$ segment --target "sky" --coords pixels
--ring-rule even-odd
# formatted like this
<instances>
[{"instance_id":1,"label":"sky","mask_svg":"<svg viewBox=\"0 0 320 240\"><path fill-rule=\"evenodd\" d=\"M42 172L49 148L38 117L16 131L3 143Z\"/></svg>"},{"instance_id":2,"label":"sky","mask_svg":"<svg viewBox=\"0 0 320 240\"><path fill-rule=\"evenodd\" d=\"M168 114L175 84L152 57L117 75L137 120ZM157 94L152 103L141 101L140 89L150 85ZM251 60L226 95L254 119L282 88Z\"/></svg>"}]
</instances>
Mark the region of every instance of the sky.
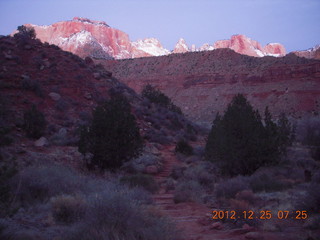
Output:
<instances>
[{"instance_id":1,"label":"sky","mask_svg":"<svg viewBox=\"0 0 320 240\"><path fill-rule=\"evenodd\" d=\"M320 0L158 0L54 0L0 0L0 35L8 35L20 25L28 23L39 25L48 25L60 21L70 20L75 16L104 21L111 26L127 33L132 41L152 37L157 38L165 48L172 50L180 37L184 38L189 46L194 43L198 48L205 43L213 44L216 40L228 39L235 34L243 34L250 38L259 42L264 46L269 43L276 42L283 44L288 52L296 50L304 50L320 44Z\"/></svg>"}]
</instances>

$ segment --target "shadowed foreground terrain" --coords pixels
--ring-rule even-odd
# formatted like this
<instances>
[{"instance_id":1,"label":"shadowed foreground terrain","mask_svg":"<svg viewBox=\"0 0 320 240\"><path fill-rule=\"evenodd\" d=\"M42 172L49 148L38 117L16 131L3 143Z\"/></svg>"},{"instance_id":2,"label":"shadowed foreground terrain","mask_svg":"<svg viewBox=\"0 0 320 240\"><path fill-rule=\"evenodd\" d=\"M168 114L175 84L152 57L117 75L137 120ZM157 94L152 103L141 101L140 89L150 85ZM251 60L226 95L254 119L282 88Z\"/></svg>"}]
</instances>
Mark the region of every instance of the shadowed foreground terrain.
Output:
<instances>
[{"instance_id":1,"label":"shadowed foreground terrain","mask_svg":"<svg viewBox=\"0 0 320 240\"><path fill-rule=\"evenodd\" d=\"M230 177L222 174L216 163L205 160L205 148L209 131L189 121L185 116L161 106L138 94L114 77L114 73L100 65L95 65L89 57L84 60L53 45L43 44L39 40L2 37L0 41L0 174L0 239L132 239L146 240L237 239L319 239L319 215L320 197L318 189L320 185L319 160L319 122L316 117L298 125L296 140L276 166L263 166L250 175ZM89 170L86 164L90 155L82 155L78 150L81 127L87 126L93 120L92 111L110 98L116 93L127 98L144 142L144 148L139 156L124 163L121 168L112 171L95 168ZM316 61L309 66L318 74L318 66ZM237 212L236 219L226 214ZM289 211L288 217L282 215Z\"/></svg>"}]
</instances>

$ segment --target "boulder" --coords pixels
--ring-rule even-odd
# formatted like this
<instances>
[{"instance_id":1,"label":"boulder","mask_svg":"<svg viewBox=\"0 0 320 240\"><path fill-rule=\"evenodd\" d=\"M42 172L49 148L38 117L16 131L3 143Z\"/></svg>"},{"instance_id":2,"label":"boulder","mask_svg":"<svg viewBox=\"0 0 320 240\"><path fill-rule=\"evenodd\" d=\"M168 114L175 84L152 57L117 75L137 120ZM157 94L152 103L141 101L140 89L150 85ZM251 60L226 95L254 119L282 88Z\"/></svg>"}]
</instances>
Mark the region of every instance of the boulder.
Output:
<instances>
[{"instance_id":1,"label":"boulder","mask_svg":"<svg viewBox=\"0 0 320 240\"><path fill-rule=\"evenodd\" d=\"M56 101L60 100L61 96L60 94L54 92L50 92L52 93L49 93L49 97L50 96L52 100Z\"/></svg>"},{"instance_id":2,"label":"boulder","mask_svg":"<svg viewBox=\"0 0 320 240\"><path fill-rule=\"evenodd\" d=\"M38 147L42 147L47 145L48 143L47 139L44 137L42 137L40 138L34 142L34 146Z\"/></svg>"}]
</instances>

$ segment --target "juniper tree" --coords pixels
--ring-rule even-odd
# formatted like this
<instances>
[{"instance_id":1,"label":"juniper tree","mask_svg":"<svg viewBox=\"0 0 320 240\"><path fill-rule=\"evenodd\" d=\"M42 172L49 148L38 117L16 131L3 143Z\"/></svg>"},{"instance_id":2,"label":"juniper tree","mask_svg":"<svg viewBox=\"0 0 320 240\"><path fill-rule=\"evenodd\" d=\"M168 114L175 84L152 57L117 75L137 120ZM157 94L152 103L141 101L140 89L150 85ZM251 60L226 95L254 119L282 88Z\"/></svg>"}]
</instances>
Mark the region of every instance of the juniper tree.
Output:
<instances>
[{"instance_id":1,"label":"juniper tree","mask_svg":"<svg viewBox=\"0 0 320 240\"><path fill-rule=\"evenodd\" d=\"M217 115L214 121L206 143L205 156L207 160L215 162L221 169L222 173L233 176L238 174L245 175L251 174L262 166L278 164L281 155L285 152L286 146L290 144L288 136L292 134L292 129L284 115L279 125L275 124L272 120L271 114L267 108L265 112L264 124L258 111L253 108L244 96L239 94L234 97L223 116Z\"/></svg>"},{"instance_id":2,"label":"juniper tree","mask_svg":"<svg viewBox=\"0 0 320 240\"><path fill-rule=\"evenodd\" d=\"M84 154L91 153L93 158L88 163L88 167L98 166L101 169L114 169L118 168L126 161L134 157L138 156L143 146L143 142L134 116L131 112L131 107L126 98L118 94L114 96L108 101L98 106L93 112L93 119L90 125L82 128L80 139L78 146L80 152Z\"/></svg>"}]
</instances>

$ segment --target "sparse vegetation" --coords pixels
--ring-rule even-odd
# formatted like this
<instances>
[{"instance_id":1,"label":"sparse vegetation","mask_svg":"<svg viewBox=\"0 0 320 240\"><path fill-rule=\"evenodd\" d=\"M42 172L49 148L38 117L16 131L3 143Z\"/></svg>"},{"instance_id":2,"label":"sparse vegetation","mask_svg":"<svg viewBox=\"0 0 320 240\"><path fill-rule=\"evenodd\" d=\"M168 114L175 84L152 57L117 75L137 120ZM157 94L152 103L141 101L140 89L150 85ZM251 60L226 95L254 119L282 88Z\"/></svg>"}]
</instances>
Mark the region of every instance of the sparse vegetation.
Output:
<instances>
[{"instance_id":1,"label":"sparse vegetation","mask_svg":"<svg viewBox=\"0 0 320 240\"><path fill-rule=\"evenodd\" d=\"M16 206L22 206L26 215L32 213L32 217L42 214L40 218L51 214L52 219L55 223L54 228L60 230L52 232L50 223L47 231L42 231L45 237L47 233L52 237L63 239L103 239L107 236L112 239L126 239L147 240L152 239L167 240L175 239L175 233L174 226L165 218L159 215L154 211L148 211L149 207L145 204L151 203L150 197L145 191L140 188L129 188L122 184L115 178L108 180L99 179L80 175L76 172L63 166L51 165L45 166L36 166L27 168L13 178L11 190L17 194L16 202ZM7 224L0 222L0 227L4 228L0 232L0 239L17 239L23 232L26 237L27 230L24 226L20 225ZM40 233L38 231L30 233L31 238L20 238L23 239L32 239ZM16 232L14 229L20 229Z\"/></svg>"},{"instance_id":2,"label":"sparse vegetation","mask_svg":"<svg viewBox=\"0 0 320 240\"><path fill-rule=\"evenodd\" d=\"M52 213L53 218L56 222L68 224L79 221L84 215L86 210L87 204L85 200L79 195L75 196L69 195L61 195L51 199Z\"/></svg>"},{"instance_id":3,"label":"sparse vegetation","mask_svg":"<svg viewBox=\"0 0 320 240\"><path fill-rule=\"evenodd\" d=\"M19 39L25 40L26 39L34 39L36 38L36 34L34 28L30 27L27 27L23 25L19 26L18 26L17 30L19 31L13 36Z\"/></svg>"},{"instance_id":4,"label":"sparse vegetation","mask_svg":"<svg viewBox=\"0 0 320 240\"><path fill-rule=\"evenodd\" d=\"M126 98L120 95L115 95L110 100L99 106L93 111L93 119L90 125L82 127L80 139L78 146L80 152L85 155L89 153L92 154L92 159L86 164L90 168L96 166L101 169L117 169L125 162L139 155L143 146L143 142L139 132L135 118L131 113L131 107Z\"/></svg>"},{"instance_id":5,"label":"sparse vegetation","mask_svg":"<svg viewBox=\"0 0 320 240\"><path fill-rule=\"evenodd\" d=\"M133 175L125 176L120 179L120 182L127 184L131 187L141 187L148 191L152 193L154 193L158 191L159 187L157 183L152 176L145 174L135 174Z\"/></svg>"},{"instance_id":6,"label":"sparse vegetation","mask_svg":"<svg viewBox=\"0 0 320 240\"><path fill-rule=\"evenodd\" d=\"M253 108L243 95L237 95L232 100L223 116L217 115L213 123L206 145L205 156L207 160L214 162L219 166L223 174L234 176L239 174L246 175L250 175L260 167L270 165L274 165L278 163L281 156L286 152L286 147L292 143L293 128L284 115L281 116L278 125L272 121L272 116L266 107L264 125L258 111Z\"/></svg>"},{"instance_id":7,"label":"sparse vegetation","mask_svg":"<svg viewBox=\"0 0 320 240\"><path fill-rule=\"evenodd\" d=\"M170 110L177 113L182 114L182 112L180 108L173 104L169 97L168 97L159 90L155 88L148 84L149 85L146 85L142 91L142 96L148 99L152 102L157 104Z\"/></svg>"},{"instance_id":8,"label":"sparse vegetation","mask_svg":"<svg viewBox=\"0 0 320 240\"><path fill-rule=\"evenodd\" d=\"M184 181L178 182L177 186L175 188L174 197L174 201L175 203L186 202L201 202L202 200L203 195L203 191L202 187L197 181L193 180L187 180L189 181Z\"/></svg>"},{"instance_id":9,"label":"sparse vegetation","mask_svg":"<svg viewBox=\"0 0 320 240\"><path fill-rule=\"evenodd\" d=\"M217 184L214 191L215 191L215 196L218 198L224 198L228 199L235 198L236 194L242 191L250 189L250 187L247 178L242 176L238 176L227 180L221 181Z\"/></svg>"},{"instance_id":10,"label":"sparse vegetation","mask_svg":"<svg viewBox=\"0 0 320 240\"><path fill-rule=\"evenodd\" d=\"M23 127L26 132L27 136L31 138L38 138L44 135L45 130L46 128L46 124L47 124L44 116L43 113L38 110L35 105L32 105L31 109L27 110L24 114L24 122Z\"/></svg>"},{"instance_id":11,"label":"sparse vegetation","mask_svg":"<svg viewBox=\"0 0 320 240\"><path fill-rule=\"evenodd\" d=\"M11 158L10 160L4 159L3 158L0 152L0 217L7 215L10 211L11 204L13 197L12 191L11 191L9 182L12 177L17 173L17 170L15 162Z\"/></svg>"},{"instance_id":12,"label":"sparse vegetation","mask_svg":"<svg viewBox=\"0 0 320 240\"><path fill-rule=\"evenodd\" d=\"M175 150L176 152L181 153L188 156L193 154L193 150L192 146L189 145L186 141L182 140L180 140L176 145Z\"/></svg>"}]
</instances>

